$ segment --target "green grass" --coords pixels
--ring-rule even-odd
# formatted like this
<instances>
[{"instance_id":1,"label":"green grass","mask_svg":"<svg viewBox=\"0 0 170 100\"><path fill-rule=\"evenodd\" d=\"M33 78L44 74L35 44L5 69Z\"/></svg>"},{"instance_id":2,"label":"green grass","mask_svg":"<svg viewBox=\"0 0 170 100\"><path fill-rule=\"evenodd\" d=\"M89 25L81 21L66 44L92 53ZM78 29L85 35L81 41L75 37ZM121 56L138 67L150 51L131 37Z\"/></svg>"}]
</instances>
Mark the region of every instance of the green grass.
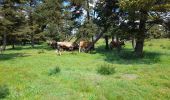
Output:
<instances>
[{"instance_id":1,"label":"green grass","mask_svg":"<svg viewBox=\"0 0 170 100\"><path fill-rule=\"evenodd\" d=\"M0 85L6 85L9 87L10 93L4 100L169 100L170 98L170 40L166 39L160 39L158 40L146 41L145 46L145 53L144 57L140 59L133 56L131 56L132 51L130 42L126 42L126 46L120 54L117 53L116 50L110 51L104 51L104 41L99 41L96 46L97 50L90 53L92 54L80 53L79 55L78 51L72 52L64 52L62 56L58 56L55 51L50 49L45 45L37 46L33 49L28 46L22 47L18 47L14 50L8 49L4 54L0 55ZM109 76L101 75L97 73L97 68L103 64L109 64L115 67L115 73ZM61 69L60 73L53 75L49 75L49 69L55 69L56 65Z\"/></svg>"}]
</instances>

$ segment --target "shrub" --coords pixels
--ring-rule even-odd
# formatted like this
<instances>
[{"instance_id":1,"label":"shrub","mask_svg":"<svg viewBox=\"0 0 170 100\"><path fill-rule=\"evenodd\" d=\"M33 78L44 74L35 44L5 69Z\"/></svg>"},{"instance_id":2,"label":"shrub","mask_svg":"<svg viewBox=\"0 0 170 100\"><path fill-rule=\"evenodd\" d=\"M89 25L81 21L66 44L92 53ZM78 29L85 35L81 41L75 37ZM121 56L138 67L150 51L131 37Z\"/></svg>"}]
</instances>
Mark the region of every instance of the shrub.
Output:
<instances>
[{"instance_id":1,"label":"shrub","mask_svg":"<svg viewBox=\"0 0 170 100\"><path fill-rule=\"evenodd\" d=\"M165 45L164 47L163 45L162 49L166 49Z\"/></svg>"},{"instance_id":2,"label":"shrub","mask_svg":"<svg viewBox=\"0 0 170 100\"><path fill-rule=\"evenodd\" d=\"M100 66L97 70L98 73L102 75L109 75L115 73L115 67L112 67L112 66L108 64L104 64Z\"/></svg>"},{"instance_id":3,"label":"shrub","mask_svg":"<svg viewBox=\"0 0 170 100\"><path fill-rule=\"evenodd\" d=\"M46 52L42 49L43 50L39 50L38 53L39 54L44 53Z\"/></svg>"},{"instance_id":4,"label":"shrub","mask_svg":"<svg viewBox=\"0 0 170 100\"><path fill-rule=\"evenodd\" d=\"M168 49L169 50L170 50L170 46L166 48Z\"/></svg>"},{"instance_id":5,"label":"shrub","mask_svg":"<svg viewBox=\"0 0 170 100\"><path fill-rule=\"evenodd\" d=\"M147 46L151 46L150 47L154 45L151 43Z\"/></svg>"},{"instance_id":6,"label":"shrub","mask_svg":"<svg viewBox=\"0 0 170 100\"><path fill-rule=\"evenodd\" d=\"M5 85L0 85L0 99L4 98L9 95L9 88Z\"/></svg>"},{"instance_id":7,"label":"shrub","mask_svg":"<svg viewBox=\"0 0 170 100\"><path fill-rule=\"evenodd\" d=\"M49 75L54 75L60 72L61 71L59 67L58 66L56 67L55 68L50 70L49 73Z\"/></svg>"},{"instance_id":8,"label":"shrub","mask_svg":"<svg viewBox=\"0 0 170 100\"><path fill-rule=\"evenodd\" d=\"M160 47L164 47L165 46L161 44Z\"/></svg>"}]
</instances>

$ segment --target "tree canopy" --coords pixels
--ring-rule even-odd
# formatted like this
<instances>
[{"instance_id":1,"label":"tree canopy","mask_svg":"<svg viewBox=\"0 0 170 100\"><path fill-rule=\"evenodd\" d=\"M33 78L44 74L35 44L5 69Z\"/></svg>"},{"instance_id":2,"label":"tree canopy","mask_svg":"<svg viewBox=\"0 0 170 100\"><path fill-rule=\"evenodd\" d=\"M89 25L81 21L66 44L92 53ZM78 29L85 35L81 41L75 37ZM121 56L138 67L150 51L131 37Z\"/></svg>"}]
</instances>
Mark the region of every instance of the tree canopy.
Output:
<instances>
[{"instance_id":1,"label":"tree canopy","mask_svg":"<svg viewBox=\"0 0 170 100\"><path fill-rule=\"evenodd\" d=\"M32 47L34 47L34 43L41 41L50 40L63 41L68 40L72 37L89 39L92 38L92 47L103 35L108 43L109 36L110 37L119 39L128 39L132 38L137 41L134 47L135 55L142 56L143 52L143 48L145 39L151 37L156 37L160 30L155 31L154 27L162 27L162 31L166 34L162 37L169 37L170 9L170 0L2 0L0 3L0 34L1 38L0 39L3 45L1 50L5 50L6 45L10 44L14 46L18 42L25 44L26 42L31 43ZM150 34L154 32L155 36Z\"/></svg>"}]
</instances>

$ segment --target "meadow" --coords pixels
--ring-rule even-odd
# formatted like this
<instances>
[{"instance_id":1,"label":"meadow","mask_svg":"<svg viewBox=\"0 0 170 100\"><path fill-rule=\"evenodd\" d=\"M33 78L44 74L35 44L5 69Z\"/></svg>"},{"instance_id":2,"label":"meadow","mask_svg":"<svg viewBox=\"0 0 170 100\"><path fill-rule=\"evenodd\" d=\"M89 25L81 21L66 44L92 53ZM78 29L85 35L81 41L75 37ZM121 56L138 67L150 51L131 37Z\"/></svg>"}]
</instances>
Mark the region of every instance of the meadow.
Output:
<instances>
[{"instance_id":1,"label":"meadow","mask_svg":"<svg viewBox=\"0 0 170 100\"><path fill-rule=\"evenodd\" d=\"M126 45L119 54L116 50L108 51L104 49L104 41L100 40L96 45L96 50L90 53L78 53L78 51L70 52L65 52L60 56L56 55L55 50L50 49L46 44L38 45L33 49L29 46L18 46L13 50L9 47L4 53L0 55L0 85L8 85L10 93L4 100L170 100L170 39L156 39L152 40L146 40L144 50L144 58L137 58L132 55L132 48L130 42L126 42ZM106 65L108 64L115 68L115 72L111 75L102 75L97 73L97 69L102 65ZM50 70L54 69L56 67L60 67L60 72L53 75L49 75Z\"/></svg>"}]
</instances>

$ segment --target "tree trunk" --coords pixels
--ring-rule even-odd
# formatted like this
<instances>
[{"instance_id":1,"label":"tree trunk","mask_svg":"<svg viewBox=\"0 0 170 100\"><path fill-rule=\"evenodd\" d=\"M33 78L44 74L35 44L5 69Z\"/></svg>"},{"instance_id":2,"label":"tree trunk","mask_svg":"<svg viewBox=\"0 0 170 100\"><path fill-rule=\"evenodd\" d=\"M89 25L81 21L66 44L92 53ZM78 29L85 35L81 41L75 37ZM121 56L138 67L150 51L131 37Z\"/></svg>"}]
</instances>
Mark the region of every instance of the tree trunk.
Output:
<instances>
[{"instance_id":1,"label":"tree trunk","mask_svg":"<svg viewBox=\"0 0 170 100\"><path fill-rule=\"evenodd\" d=\"M4 51L6 50L7 40L7 34L5 32L3 35L3 44L1 50Z\"/></svg>"},{"instance_id":2,"label":"tree trunk","mask_svg":"<svg viewBox=\"0 0 170 100\"><path fill-rule=\"evenodd\" d=\"M90 20L90 15L89 8L90 10L89 4L89 0L87 0L87 18L89 22Z\"/></svg>"},{"instance_id":3,"label":"tree trunk","mask_svg":"<svg viewBox=\"0 0 170 100\"><path fill-rule=\"evenodd\" d=\"M141 13L141 14L140 18L141 16L140 20L139 29L139 33L137 35L136 39L136 43L135 52L136 56L141 57L143 56L143 49L145 37L146 26L147 16L147 11L140 11Z\"/></svg>"},{"instance_id":4,"label":"tree trunk","mask_svg":"<svg viewBox=\"0 0 170 100\"><path fill-rule=\"evenodd\" d=\"M114 41L114 36L112 36L112 41Z\"/></svg>"},{"instance_id":5,"label":"tree trunk","mask_svg":"<svg viewBox=\"0 0 170 100\"><path fill-rule=\"evenodd\" d=\"M117 34L116 37L116 42L119 42L119 38Z\"/></svg>"},{"instance_id":6,"label":"tree trunk","mask_svg":"<svg viewBox=\"0 0 170 100\"><path fill-rule=\"evenodd\" d=\"M29 18L29 23L31 31L31 45L33 49L34 46L34 34L33 30L34 32L33 25L33 20L32 11L30 10L29 16L30 20ZM33 0L30 0L30 7L32 7L34 3Z\"/></svg>"},{"instance_id":7,"label":"tree trunk","mask_svg":"<svg viewBox=\"0 0 170 100\"><path fill-rule=\"evenodd\" d=\"M121 50L121 45L119 44L117 46L117 52L119 53ZM116 34L116 42L119 43L119 38L118 34Z\"/></svg>"},{"instance_id":8,"label":"tree trunk","mask_svg":"<svg viewBox=\"0 0 170 100\"><path fill-rule=\"evenodd\" d=\"M100 39L107 30L107 28L104 29L104 30L100 32L96 39L91 43L85 51L86 52L90 51L90 50L95 43Z\"/></svg>"},{"instance_id":9,"label":"tree trunk","mask_svg":"<svg viewBox=\"0 0 170 100\"><path fill-rule=\"evenodd\" d=\"M12 49L15 49L15 45L16 44L12 43Z\"/></svg>"},{"instance_id":10,"label":"tree trunk","mask_svg":"<svg viewBox=\"0 0 170 100\"><path fill-rule=\"evenodd\" d=\"M14 35L13 37L12 35L11 40L12 49L15 49L15 42L16 40Z\"/></svg>"},{"instance_id":11,"label":"tree trunk","mask_svg":"<svg viewBox=\"0 0 170 100\"><path fill-rule=\"evenodd\" d=\"M135 37L135 36L133 36L132 39L132 46L135 51L136 42Z\"/></svg>"},{"instance_id":12,"label":"tree trunk","mask_svg":"<svg viewBox=\"0 0 170 100\"><path fill-rule=\"evenodd\" d=\"M144 38L140 39L142 38L137 38L135 50L135 53L138 57L142 57L143 55L143 50L144 42Z\"/></svg>"},{"instance_id":13,"label":"tree trunk","mask_svg":"<svg viewBox=\"0 0 170 100\"><path fill-rule=\"evenodd\" d=\"M94 42L94 36L92 36L92 42ZM95 45L94 46L93 44L92 49L95 50Z\"/></svg>"},{"instance_id":14,"label":"tree trunk","mask_svg":"<svg viewBox=\"0 0 170 100\"><path fill-rule=\"evenodd\" d=\"M72 43L77 43L80 39L82 37L77 37L77 39Z\"/></svg>"},{"instance_id":15,"label":"tree trunk","mask_svg":"<svg viewBox=\"0 0 170 100\"><path fill-rule=\"evenodd\" d=\"M31 45L33 49L34 47L34 34L32 32L31 37Z\"/></svg>"},{"instance_id":16,"label":"tree trunk","mask_svg":"<svg viewBox=\"0 0 170 100\"><path fill-rule=\"evenodd\" d=\"M12 43L12 49L15 49L15 39L12 39L11 43L12 41L11 45ZM14 36L14 38L15 38L15 37Z\"/></svg>"},{"instance_id":17,"label":"tree trunk","mask_svg":"<svg viewBox=\"0 0 170 100\"><path fill-rule=\"evenodd\" d=\"M23 41L22 39L23 45L24 47L26 45L26 41L25 37Z\"/></svg>"},{"instance_id":18,"label":"tree trunk","mask_svg":"<svg viewBox=\"0 0 170 100\"><path fill-rule=\"evenodd\" d=\"M105 44L106 42L105 49L108 50L109 48L109 39L108 35L105 35L104 39L105 37Z\"/></svg>"},{"instance_id":19,"label":"tree trunk","mask_svg":"<svg viewBox=\"0 0 170 100\"><path fill-rule=\"evenodd\" d=\"M0 53L2 54L3 53L2 46L0 46Z\"/></svg>"},{"instance_id":20,"label":"tree trunk","mask_svg":"<svg viewBox=\"0 0 170 100\"><path fill-rule=\"evenodd\" d=\"M13 41L12 45L12 49L15 49L15 43Z\"/></svg>"}]
</instances>

